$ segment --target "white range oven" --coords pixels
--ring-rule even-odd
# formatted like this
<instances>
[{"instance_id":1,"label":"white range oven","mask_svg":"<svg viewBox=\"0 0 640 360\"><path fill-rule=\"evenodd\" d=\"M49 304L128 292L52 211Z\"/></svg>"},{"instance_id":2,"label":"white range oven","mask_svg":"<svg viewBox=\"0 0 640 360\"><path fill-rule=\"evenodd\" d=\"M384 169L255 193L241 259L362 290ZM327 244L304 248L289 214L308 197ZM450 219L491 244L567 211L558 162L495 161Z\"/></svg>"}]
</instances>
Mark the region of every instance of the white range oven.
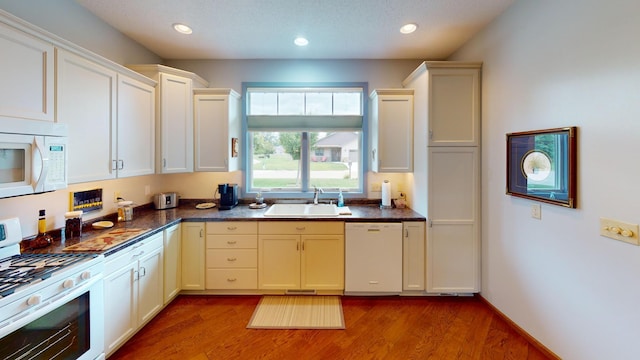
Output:
<instances>
[{"instance_id":1,"label":"white range oven","mask_svg":"<svg viewBox=\"0 0 640 360\"><path fill-rule=\"evenodd\" d=\"M19 243L22 239L20 224L17 218L0 220L0 359L76 359L87 360L104 359L103 275L104 259L102 255L67 253L39 254L20 254Z\"/></svg>"}]
</instances>

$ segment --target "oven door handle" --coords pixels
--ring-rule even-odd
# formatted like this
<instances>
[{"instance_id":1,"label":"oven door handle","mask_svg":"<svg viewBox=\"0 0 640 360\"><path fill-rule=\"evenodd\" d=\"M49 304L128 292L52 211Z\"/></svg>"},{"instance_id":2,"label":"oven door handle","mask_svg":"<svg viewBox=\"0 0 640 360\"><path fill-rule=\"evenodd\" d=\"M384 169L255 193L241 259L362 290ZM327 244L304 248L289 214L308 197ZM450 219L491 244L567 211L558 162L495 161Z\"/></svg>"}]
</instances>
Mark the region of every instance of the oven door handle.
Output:
<instances>
[{"instance_id":1,"label":"oven door handle","mask_svg":"<svg viewBox=\"0 0 640 360\"><path fill-rule=\"evenodd\" d=\"M93 291L92 287L100 283L96 288L102 290L103 273L99 273L94 275L87 281L78 286L61 293L39 304L32 306L0 323L0 338L1 338L26 325L64 304L89 291ZM37 296L38 292L35 292L24 299L25 302L34 295Z\"/></svg>"}]
</instances>

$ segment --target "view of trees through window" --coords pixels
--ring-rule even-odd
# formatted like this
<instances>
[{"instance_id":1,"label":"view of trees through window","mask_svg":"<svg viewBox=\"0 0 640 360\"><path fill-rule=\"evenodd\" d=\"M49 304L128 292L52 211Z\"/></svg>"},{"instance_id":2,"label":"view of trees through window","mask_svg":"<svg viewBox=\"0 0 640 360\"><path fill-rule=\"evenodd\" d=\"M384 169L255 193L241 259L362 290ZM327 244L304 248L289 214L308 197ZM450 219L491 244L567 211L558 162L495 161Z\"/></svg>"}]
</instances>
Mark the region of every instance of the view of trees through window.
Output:
<instances>
[{"instance_id":1,"label":"view of trees through window","mask_svg":"<svg viewBox=\"0 0 640 360\"><path fill-rule=\"evenodd\" d=\"M316 186L326 189L341 189L346 191L359 188L359 156L361 140L361 132L348 131L328 132L259 132L252 132L252 180L251 188L256 190L301 189L303 185L303 179L308 178L308 188ZM309 167L309 174L304 174L302 154L307 154ZM305 143L309 147L306 152L301 151Z\"/></svg>"}]
</instances>

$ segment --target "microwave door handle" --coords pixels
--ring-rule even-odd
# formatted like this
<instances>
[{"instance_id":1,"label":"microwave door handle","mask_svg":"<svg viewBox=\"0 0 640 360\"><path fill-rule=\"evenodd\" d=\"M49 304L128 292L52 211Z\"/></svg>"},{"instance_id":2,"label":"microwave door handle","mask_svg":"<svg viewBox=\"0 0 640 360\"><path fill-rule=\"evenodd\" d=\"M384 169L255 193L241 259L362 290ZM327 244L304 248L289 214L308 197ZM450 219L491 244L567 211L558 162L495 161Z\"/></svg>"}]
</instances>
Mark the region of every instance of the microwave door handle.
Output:
<instances>
[{"instance_id":1,"label":"microwave door handle","mask_svg":"<svg viewBox=\"0 0 640 360\"><path fill-rule=\"evenodd\" d=\"M43 192L45 189L45 183L47 176L49 165L49 160L43 143L44 139L36 136L34 143L33 167L34 181L32 185L35 193ZM39 176L35 180L35 174L37 173L36 160L39 160L40 166Z\"/></svg>"}]
</instances>

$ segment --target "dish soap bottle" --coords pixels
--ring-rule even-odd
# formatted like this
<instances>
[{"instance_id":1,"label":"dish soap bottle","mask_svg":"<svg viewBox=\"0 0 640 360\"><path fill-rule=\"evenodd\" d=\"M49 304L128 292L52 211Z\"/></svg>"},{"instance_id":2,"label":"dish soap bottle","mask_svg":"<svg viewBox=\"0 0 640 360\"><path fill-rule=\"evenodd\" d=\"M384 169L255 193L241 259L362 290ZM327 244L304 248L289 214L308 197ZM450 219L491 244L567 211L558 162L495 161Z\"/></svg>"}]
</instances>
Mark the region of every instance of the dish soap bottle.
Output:
<instances>
[{"instance_id":1,"label":"dish soap bottle","mask_svg":"<svg viewBox=\"0 0 640 360\"><path fill-rule=\"evenodd\" d=\"M343 195L341 189L339 189L339 192L337 204L338 207L343 207L344 205L344 200Z\"/></svg>"}]
</instances>

